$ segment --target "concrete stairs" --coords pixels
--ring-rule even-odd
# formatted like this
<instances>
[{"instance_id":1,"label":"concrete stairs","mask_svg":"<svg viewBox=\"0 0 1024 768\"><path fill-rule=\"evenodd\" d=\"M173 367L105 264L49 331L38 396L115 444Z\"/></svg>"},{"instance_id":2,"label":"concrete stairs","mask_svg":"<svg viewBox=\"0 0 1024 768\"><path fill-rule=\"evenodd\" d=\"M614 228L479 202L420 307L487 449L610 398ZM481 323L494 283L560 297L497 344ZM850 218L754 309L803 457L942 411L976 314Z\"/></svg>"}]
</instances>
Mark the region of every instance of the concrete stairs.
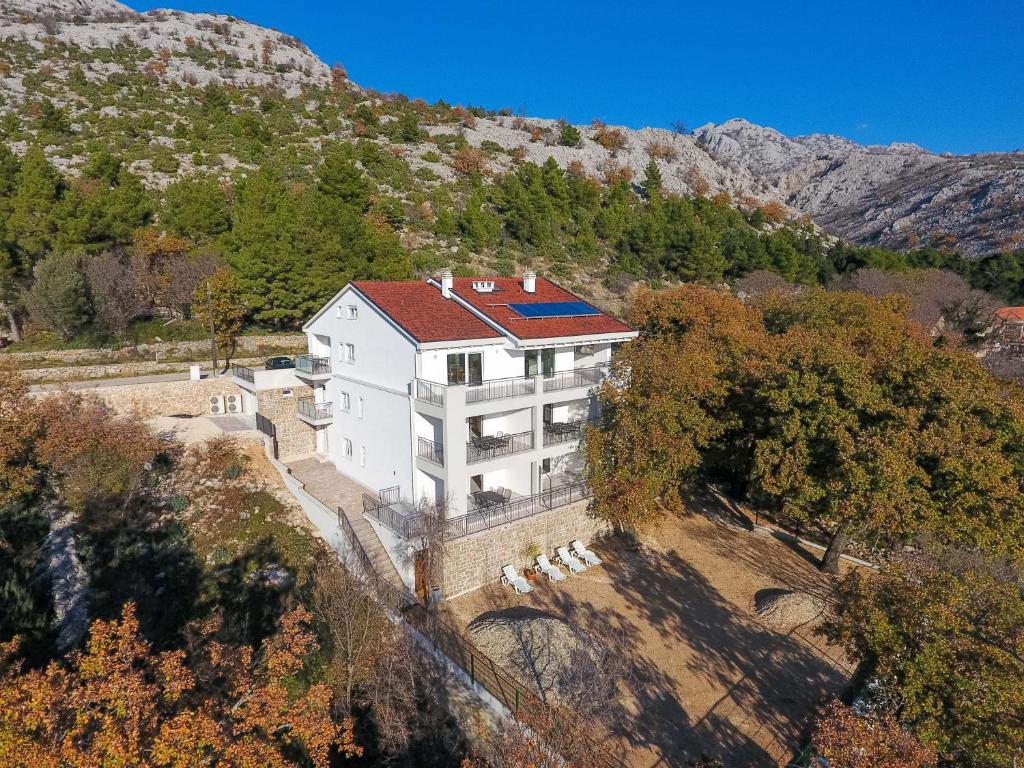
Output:
<instances>
[{"instance_id":1,"label":"concrete stairs","mask_svg":"<svg viewBox=\"0 0 1024 768\"><path fill-rule=\"evenodd\" d=\"M363 518L360 510L351 511L346 509L345 513L359 542L369 558L376 572L389 583L400 589L406 589L393 562L370 523Z\"/></svg>"}]
</instances>

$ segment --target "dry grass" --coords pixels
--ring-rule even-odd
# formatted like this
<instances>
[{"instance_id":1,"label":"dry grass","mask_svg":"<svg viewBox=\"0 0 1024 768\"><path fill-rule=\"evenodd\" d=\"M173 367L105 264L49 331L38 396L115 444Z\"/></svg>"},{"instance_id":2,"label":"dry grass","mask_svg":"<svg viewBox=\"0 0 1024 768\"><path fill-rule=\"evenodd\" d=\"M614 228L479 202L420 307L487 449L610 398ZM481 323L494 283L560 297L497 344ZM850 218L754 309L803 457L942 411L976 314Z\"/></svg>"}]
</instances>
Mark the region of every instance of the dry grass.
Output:
<instances>
[{"instance_id":1,"label":"dry grass","mask_svg":"<svg viewBox=\"0 0 1024 768\"><path fill-rule=\"evenodd\" d=\"M755 607L780 590L802 592L828 604L834 583L812 565L817 555L788 545L766 534L743 532L700 513L681 518L671 517L645 537L642 548L611 541L594 546L606 564L556 585L539 579L533 594L518 596L496 585L459 598L452 603L453 616L464 626L485 613L492 619L503 611L529 609L564 620L591 638L607 637L626 649L632 667L620 699L624 724L610 738L635 766L685 765L701 756L718 757L728 766L784 764L797 747L817 706L842 690L852 670L840 651L813 634L817 619L780 633L761 623Z\"/></svg>"}]
</instances>

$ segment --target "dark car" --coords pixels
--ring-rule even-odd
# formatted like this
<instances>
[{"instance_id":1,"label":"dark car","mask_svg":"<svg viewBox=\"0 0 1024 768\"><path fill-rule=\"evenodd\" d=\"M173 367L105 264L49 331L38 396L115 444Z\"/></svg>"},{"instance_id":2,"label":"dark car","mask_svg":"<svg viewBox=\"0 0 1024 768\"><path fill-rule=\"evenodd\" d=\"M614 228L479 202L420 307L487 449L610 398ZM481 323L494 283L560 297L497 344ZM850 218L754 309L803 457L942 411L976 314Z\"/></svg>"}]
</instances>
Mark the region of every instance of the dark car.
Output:
<instances>
[{"instance_id":1,"label":"dark car","mask_svg":"<svg viewBox=\"0 0 1024 768\"><path fill-rule=\"evenodd\" d=\"M269 370L286 369L294 368L295 364L292 358L285 356L276 356L265 359L265 369Z\"/></svg>"}]
</instances>

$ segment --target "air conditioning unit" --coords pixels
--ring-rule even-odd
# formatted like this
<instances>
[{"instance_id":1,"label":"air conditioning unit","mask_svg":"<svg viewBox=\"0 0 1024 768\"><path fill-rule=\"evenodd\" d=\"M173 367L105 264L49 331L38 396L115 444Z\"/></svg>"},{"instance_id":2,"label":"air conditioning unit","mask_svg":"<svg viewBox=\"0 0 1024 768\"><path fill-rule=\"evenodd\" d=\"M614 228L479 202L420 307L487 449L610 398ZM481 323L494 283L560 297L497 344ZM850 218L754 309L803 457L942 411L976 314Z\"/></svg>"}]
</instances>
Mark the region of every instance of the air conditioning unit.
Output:
<instances>
[{"instance_id":1,"label":"air conditioning unit","mask_svg":"<svg viewBox=\"0 0 1024 768\"><path fill-rule=\"evenodd\" d=\"M241 394L228 394L224 396L225 409L227 413L243 413L243 408L242 398Z\"/></svg>"},{"instance_id":2,"label":"air conditioning unit","mask_svg":"<svg viewBox=\"0 0 1024 768\"><path fill-rule=\"evenodd\" d=\"M221 415L225 413L225 403L223 395L214 395L209 398L209 412L213 415Z\"/></svg>"}]
</instances>

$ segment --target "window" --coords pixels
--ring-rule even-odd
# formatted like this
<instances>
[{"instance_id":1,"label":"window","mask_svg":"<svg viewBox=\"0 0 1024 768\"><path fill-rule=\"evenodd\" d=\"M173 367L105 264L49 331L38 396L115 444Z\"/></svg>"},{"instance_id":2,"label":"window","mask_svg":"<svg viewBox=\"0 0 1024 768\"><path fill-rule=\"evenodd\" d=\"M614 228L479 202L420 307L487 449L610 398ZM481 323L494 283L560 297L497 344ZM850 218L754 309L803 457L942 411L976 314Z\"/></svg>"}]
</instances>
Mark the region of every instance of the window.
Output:
<instances>
[{"instance_id":1,"label":"window","mask_svg":"<svg viewBox=\"0 0 1024 768\"><path fill-rule=\"evenodd\" d=\"M341 399L341 409L347 412L350 411L350 394L344 391L340 393Z\"/></svg>"},{"instance_id":2,"label":"window","mask_svg":"<svg viewBox=\"0 0 1024 768\"><path fill-rule=\"evenodd\" d=\"M282 397L292 397L293 395L293 390L291 389L283 389L282 392Z\"/></svg>"},{"instance_id":3,"label":"window","mask_svg":"<svg viewBox=\"0 0 1024 768\"><path fill-rule=\"evenodd\" d=\"M541 465L541 474L550 474L551 470L551 457L542 459Z\"/></svg>"},{"instance_id":4,"label":"window","mask_svg":"<svg viewBox=\"0 0 1024 768\"><path fill-rule=\"evenodd\" d=\"M461 384L465 382L465 354L447 354L447 384Z\"/></svg>"},{"instance_id":5,"label":"window","mask_svg":"<svg viewBox=\"0 0 1024 768\"><path fill-rule=\"evenodd\" d=\"M365 446L361 446L360 451L360 466L365 468L366 464L366 450Z\"/></svg>"},{"instance_id":6,"label":"window","mask_svg":"<svg viewBox=\"0 0 1024 768\"><path fill-rule=\"evenodd\" d=\"M358 318L358 307L354 305L348 305L346 309L346 315L348 320L354 320Z\"/></svg>"},{"instance_id":7,"label":"window","mask_svg":"<svg viewBox=\"0 0 1024 768\"><path fill-rule=\"evenodd\" d=\"M364 399L361 395L357 399L357 418L363 418L364 412Z\"/></svg>"},{"instance_id":8,"label":"window","mask_svg":"<svg viewBox=\"0 0 1024 768\"><path fill-rule=\"evenodd\" d=\"M355 348L354 344L346 343L344 345L343 361L354 365L356 359L355 352Z\"/></svg>"},{"instance_id":9,"label":"window","mask_svg":"<svg viewBox=\"0 0 1024 768\"><path fill-rule=\"evenodd\" d=\"M524 375L527 377L537 376L540 372L546 377L551 377L554 372L554 354L555 350L552 348L545 348L540 350L527 350L524 355Z\"/></svg>"},{"instance_id":10,"label":"window","mask_svg":"<svg viewBox=\"0 0 1024 768\"><path fill-rule=\"evenodd\" d=\"M343 318L343 308L340 304L336 308L337 319L338 318L339 319Z\"/></svg>"},{"instance_id":11,"label":"window","mask_svg":"<svg viewBox=\"0 0 1024 768\"><path fill-rule=\"evenodd\" d=\"M353 455L353 445L351 440L346 437L343 441L343 451L345 458L351 459Z\"/></svg>"},{"instance_id":12,"label":"window","mask_svg":"<svg viewBox=\"0 0 1024 768\"><path fill-rule=\"evenodd\" d=\"M453 353L447 355L447 372L448 384L480 384L482 380L482 353Z\"/></svg>"}]
</instances>

